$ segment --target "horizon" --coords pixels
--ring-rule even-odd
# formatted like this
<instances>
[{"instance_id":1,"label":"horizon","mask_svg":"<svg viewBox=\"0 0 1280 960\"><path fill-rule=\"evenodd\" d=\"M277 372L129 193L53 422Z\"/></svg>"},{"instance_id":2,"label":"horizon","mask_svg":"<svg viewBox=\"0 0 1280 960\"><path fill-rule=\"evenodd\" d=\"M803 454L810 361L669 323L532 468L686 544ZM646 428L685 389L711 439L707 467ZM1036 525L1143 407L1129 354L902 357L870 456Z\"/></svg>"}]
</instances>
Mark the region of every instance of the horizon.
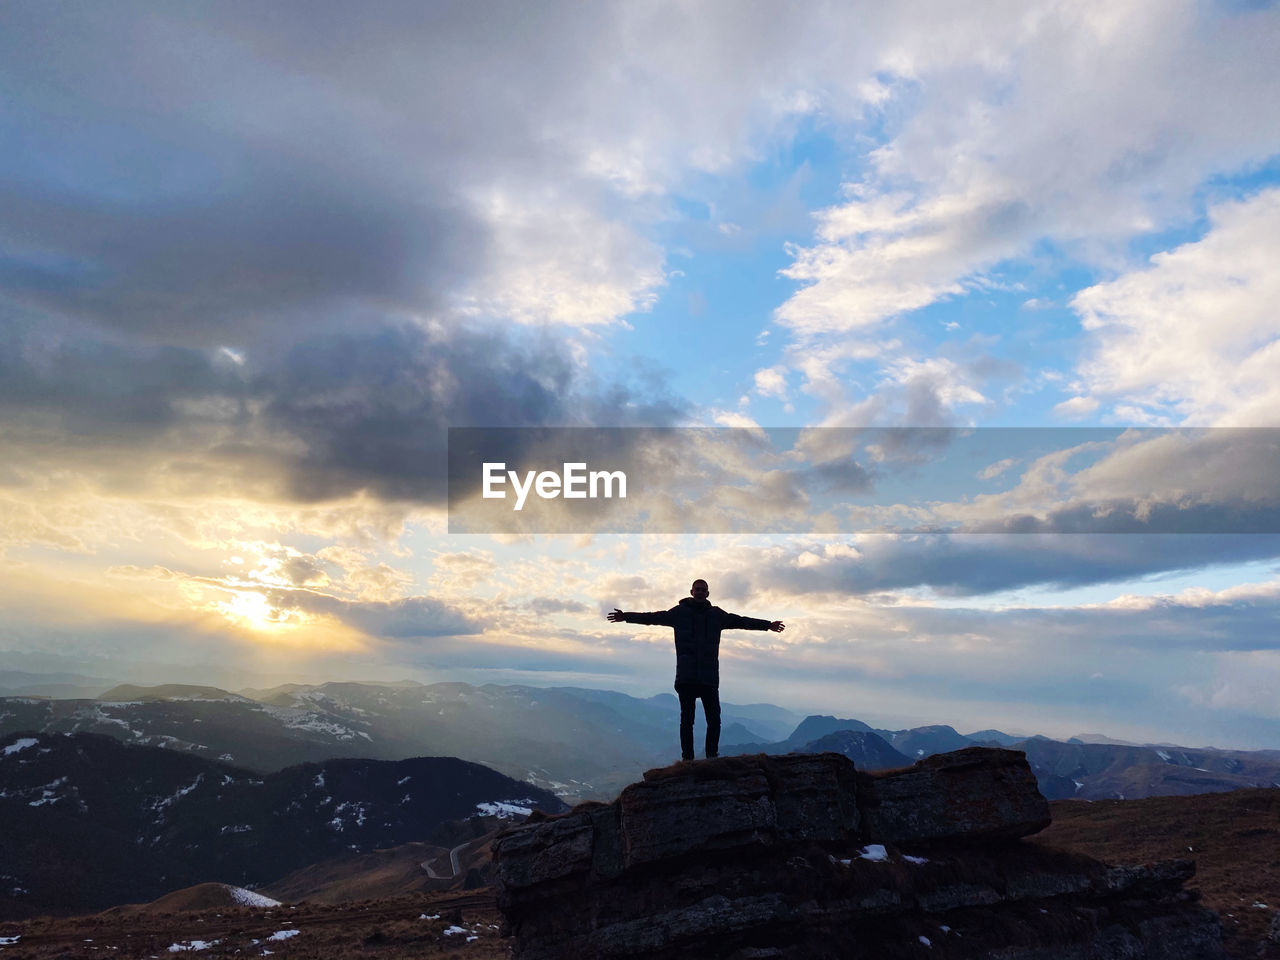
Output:
<instances>
[{"instance_id":1,"label":"horizon","mask_svg":"<svg viewBox=\"0 0 1280 960\"><path fill-rule=\"evenodd\" d=\"M721 697L732 703L818 704L826 714L1041 732L1099 730L1119 739L1280 750L1280 182L1280 4L1194 0L1037 1L953 7L541 4L515 19L497 5L9 6L0 12L0 72L8 97L0 178L0 669L18 663L119 664L119 670L359 679L373 675L665 692L675 669L670 629L607 623L606 611L668 609L701 577L725 610L788 624L785 634L726 631L721 644ZM567 464L554 431L597 427L590 467L633 470L626 499L536 502L477 526L479 463L459 488L452 465L465 429L510 430L518 476Z\"/></svg>"},{"instance_id":2,"label":"horizon","mask_svg":"<svg viewBox=\"0 0 1280 960\"><path fill-rule=\"evenodd\" d=\"M1156 740L1131 740L1114 736L1115 731L1093 731L1077 730L1073 733L1047 733L1043 730L1029 731L991 725L979 726L938 719L914 722L909 718L898 718L898 722L876 721L877 714L855 716L843 709L808 711L792 705L767 701L741 702L722 699L722 706L743 709L758 707L779 708L797 718L797 725L812 717L829 717L841 720L859 720L878 730L899 731L939 725L947 726L964 736L988 730L1025 739L1041 737L1062 741L1091 737L1102 737L1114 742L1153 747L1176 746L1181 748L1220 751L1266 749L1207 743L1178 743ZM336 678L303 682L288 680L261 685L245 684L227 686L183 680L140 682L121 679L112 686L133 686L145 689L173 686L203 687L253 699L246 691L265 693L284 686L319 687L328 684L354 683L376 686L403 686L411 684L427 687L437 684L451 684L479 689L490 686L556 690L579 690L620 694L641 701L653 700L663 696L676 700L675 692L663 689L647 695L642 692L631 693L605 688L566 684L499 683L489 680L483 683L474 683L459 679L425 680L403 677L396 680ZM47 695L0 693L0 698L7 696L36 697ZM704 719L699 715L697 722L699 731L703 728ZM78 699L52 695L49 699ZM7 671L0 667L0 678Z\"/></svg>"}]
</instances>

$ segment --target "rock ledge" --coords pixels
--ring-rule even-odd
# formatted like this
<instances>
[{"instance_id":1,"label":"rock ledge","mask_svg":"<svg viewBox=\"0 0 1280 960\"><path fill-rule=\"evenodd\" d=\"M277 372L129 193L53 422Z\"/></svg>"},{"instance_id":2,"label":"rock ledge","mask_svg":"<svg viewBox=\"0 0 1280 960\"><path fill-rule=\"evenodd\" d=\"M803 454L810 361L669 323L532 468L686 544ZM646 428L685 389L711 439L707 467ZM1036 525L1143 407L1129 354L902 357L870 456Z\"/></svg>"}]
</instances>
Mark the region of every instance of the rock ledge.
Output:
<instances>
[{"instance_id":1,"label":"rock ledge","mask_svg":"<svg viewBox=\"0 0 1280 960\"><path fill-rule=\"evenodd\" d=\"M908 768L868 776L838 753L720 758L649 771L610 804L588 804L512 831L495 843L499 901L520 960L564 958L722 958L726 960L822 960L826 958L1000 958L1006 960L1210 960L1222 956L1218 920L1182 888L1195 871L1189 860L1120 868L1020 840L1049 825L1049 809L1021 752L970 748L927 758Z\"/></svg>"}]
</instances>

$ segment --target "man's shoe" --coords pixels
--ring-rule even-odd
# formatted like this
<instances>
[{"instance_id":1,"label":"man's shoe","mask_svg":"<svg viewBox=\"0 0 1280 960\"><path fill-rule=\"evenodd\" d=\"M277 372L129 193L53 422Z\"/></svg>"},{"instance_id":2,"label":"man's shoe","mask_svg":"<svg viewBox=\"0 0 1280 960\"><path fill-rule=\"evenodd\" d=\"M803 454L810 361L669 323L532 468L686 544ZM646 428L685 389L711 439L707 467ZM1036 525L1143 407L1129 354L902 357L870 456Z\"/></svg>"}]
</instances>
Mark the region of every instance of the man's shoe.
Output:
<instances>
[{"instance_id":1,"label":"man's shoe","mask_svg":"<svg viewBox=\"0 0 1280 960\"><path fill-rule=\"evenodd\" d=\"M707 753L706 756L707 759L718 758L718 753L713 752L711 753Z\"/></svg>"}]
</instances>

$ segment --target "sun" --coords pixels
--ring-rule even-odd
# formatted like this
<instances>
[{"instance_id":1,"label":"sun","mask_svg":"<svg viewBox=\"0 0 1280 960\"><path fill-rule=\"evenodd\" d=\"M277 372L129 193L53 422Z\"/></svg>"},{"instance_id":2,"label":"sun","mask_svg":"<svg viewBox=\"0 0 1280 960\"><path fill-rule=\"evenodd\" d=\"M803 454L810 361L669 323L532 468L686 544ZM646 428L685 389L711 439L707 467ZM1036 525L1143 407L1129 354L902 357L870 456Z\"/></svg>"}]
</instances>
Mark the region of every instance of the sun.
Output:
<instances>
[{"instance_id":1,"label":"sun","mask_svg":"<svg viewBox=\"0 0 1280 960\"><path fill-rule=\"evenodd\" d=\"M233 591L230 600L217 602L214 606L224 617L257 632L277 632L298 626L303 618L298 611L284 610L274 607L262 593L250 590Z\"/></svg>"}]
</instances>

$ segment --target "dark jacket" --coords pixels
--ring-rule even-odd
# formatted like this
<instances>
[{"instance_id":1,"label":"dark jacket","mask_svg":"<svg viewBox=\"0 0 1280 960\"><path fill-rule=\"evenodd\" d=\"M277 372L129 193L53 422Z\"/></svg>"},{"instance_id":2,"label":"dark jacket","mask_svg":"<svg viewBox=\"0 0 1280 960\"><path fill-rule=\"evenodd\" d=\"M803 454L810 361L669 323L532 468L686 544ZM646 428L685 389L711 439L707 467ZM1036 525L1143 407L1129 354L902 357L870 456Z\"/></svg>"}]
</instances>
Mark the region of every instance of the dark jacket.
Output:
<instances>
[{"instance_id":1,"label":"dark jacket","mask_svg":"<svg viewBox=\"0 0 1280 960\"><path fill-rule=\"evenodd\" d=\"M718 688L718 650L721 631L727 629L769 630L771 621L745 617L727 612L711 604L709 600L686 597L670 610L640 613L623 613L623 620L630 623L668 626L674 628L677 665L675 684L703 684Z\"/></svg>"}]
</instances>

